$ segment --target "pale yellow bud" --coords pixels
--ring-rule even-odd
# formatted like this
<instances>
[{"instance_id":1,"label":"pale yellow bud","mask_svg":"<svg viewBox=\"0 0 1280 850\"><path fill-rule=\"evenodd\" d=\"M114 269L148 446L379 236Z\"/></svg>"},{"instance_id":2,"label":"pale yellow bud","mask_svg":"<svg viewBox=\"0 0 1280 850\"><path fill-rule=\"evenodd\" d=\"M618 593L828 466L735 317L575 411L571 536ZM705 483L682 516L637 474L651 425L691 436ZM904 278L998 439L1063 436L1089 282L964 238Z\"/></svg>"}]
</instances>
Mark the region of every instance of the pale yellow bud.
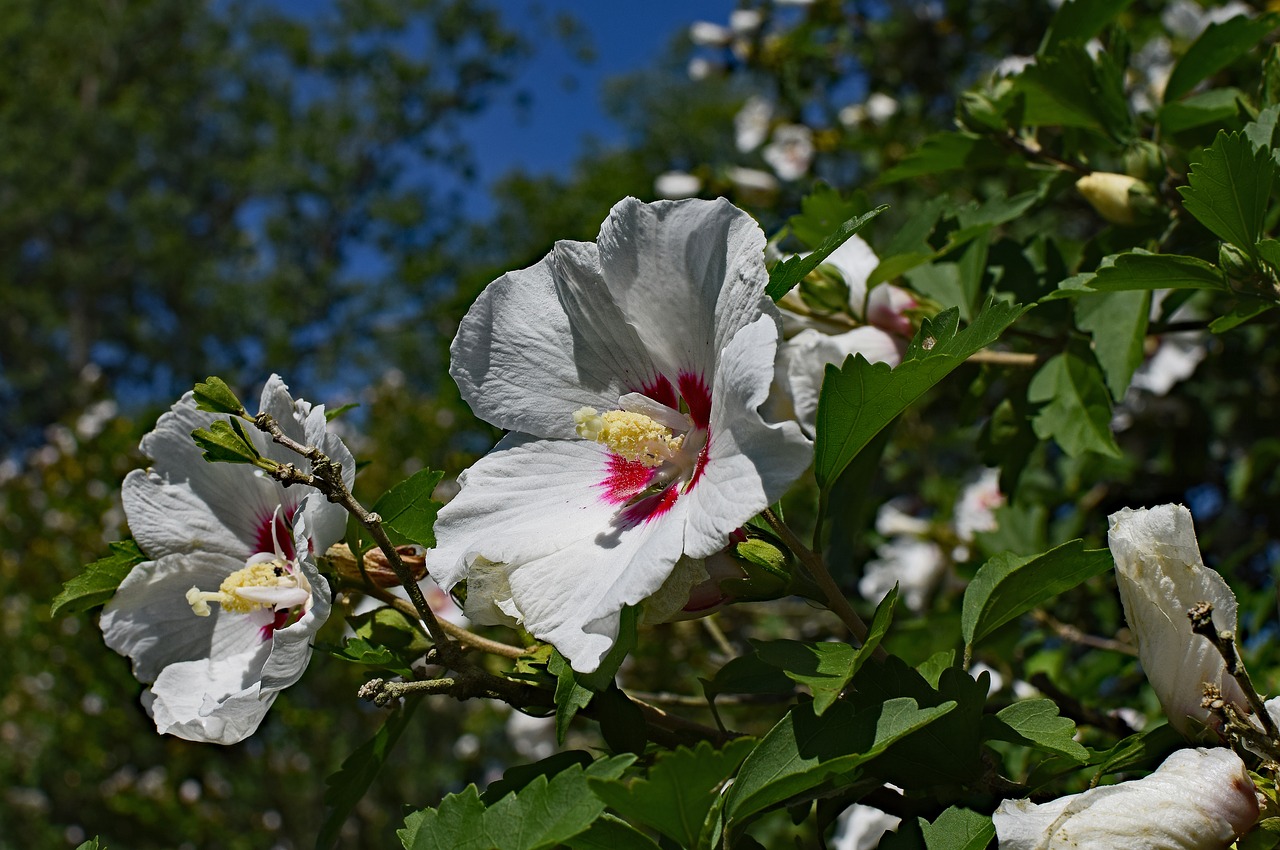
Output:
<instances>
[{"instance_id":1,"label":"pale yellow bud","mask_svg":"<svg viewBox=\"0 0 1280 850\"><path fill-rule=\"evenodd\" d=\"M1132 225L1136 223L1137 218L1130 192L1135 189L1142 191L1146 188L1139 179L1123 174L1100 172L1094 172L1079 179L1075 186L1081 194L1107 222L1119 225Z\"/></svg>"}]
</instances>

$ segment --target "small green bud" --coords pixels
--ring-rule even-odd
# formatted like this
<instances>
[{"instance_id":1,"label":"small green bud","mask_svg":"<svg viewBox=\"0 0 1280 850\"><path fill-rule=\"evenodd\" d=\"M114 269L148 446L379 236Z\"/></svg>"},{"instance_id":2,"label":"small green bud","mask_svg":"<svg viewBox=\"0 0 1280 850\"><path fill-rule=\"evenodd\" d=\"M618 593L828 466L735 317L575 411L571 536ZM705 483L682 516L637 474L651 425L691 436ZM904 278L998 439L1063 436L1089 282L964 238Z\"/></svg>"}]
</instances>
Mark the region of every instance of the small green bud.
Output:
<instances>
[{"instance_id":1,"label":"small green bud","mask_svg":"<svg viewBox=\"0 0 1280 850\"><path fill-rule=\"evenodd\" d=\"M1128 148L1125 154L1125 169L1127 174L1140 179L1147 179L1158 178L1162 175L1165 165L1163 155L1159 147L1148 140L1143 139L1135 142Z\"/></svg>"},{"instance_id":2,"label":"small green bud","mask_svg":"<svg viewBox=\"0 0 1280 850\"><path fill-rule=\"evenodd\" d=\"M745 578L732 578L720 582L720 589L727 596L738 601L767 600L790 594L791 571L788 554L768 540L754 536L733 546L731 550L735 561L745 574Z\"/></svg>"},{"instance_id":3,"label":"small green bud","mask_svg":"<svg viewBox=\"0 0 1280 850\"><path fill-rule=\"evenodd\" d=\"M1234 245L1225 242L1220 245L1218 263L1221 269L1231 277L1237 279L1242 279L1252 276L1255 271L1254 265L1247 255Z\"/></svg>"},{"instance_id":4,"label":"small green bud","mask_svg":"<svg viewBox=\"0 0 1280 850\"><path fill-rule=\"evenodd\" d=\"M847 311L849 304L849 287L837 268L829 264L821 264L802 280L799 287L801 297L807 306L816 314L827 315Z\"/></svg>"},{"instance_id":5,"label":"small green bud","mask_svg":"<svg viewBox=\"0 0 1280 850\"><path fill-rule=\"evenodd\" d=\"M969 91L962 93L957 111L957 118L962 127L977 133L989 133L993 131L1002 131L1006 129L1006 122L993 100L984 93Z\"/></svg>"}]
</instances>

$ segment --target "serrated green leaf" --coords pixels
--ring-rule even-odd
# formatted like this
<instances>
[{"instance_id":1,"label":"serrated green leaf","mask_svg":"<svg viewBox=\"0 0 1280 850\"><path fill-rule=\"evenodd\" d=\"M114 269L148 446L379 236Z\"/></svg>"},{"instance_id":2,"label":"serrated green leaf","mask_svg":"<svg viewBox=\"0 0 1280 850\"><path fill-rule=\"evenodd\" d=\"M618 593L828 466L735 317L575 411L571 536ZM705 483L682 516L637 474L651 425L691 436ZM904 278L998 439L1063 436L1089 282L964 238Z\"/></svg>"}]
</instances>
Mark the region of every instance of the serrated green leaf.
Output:
<instances>
[{"instance_id":1,"label":"serrated green leaf","mask_svg":"<svg viewBox=\"0 0 1280 850\"><path fill-rule=\"evenodd\" d=\"M1262 110L1256 119L1245 126L1243 133L1256 148L1271 152L1276 145L1276 138L1277 128L1280 123L1280 105L1272 105Z\"/></svg>"},{"instance_id":2,"label":"serrated green leaf","mask_svg":"<svg viewBox=\"0 0 1280 850\"><path fill-rule=\"evenodd\" d=\"M1166 84L1163 99L1167 103L1176 100L1192 90L1197 84L1231 64L1274 30L1280 17L1273 14L1264 14L1256 18L1240 15L1221 23L1211 23L1189 48L1173 69Z\"/></svg>"},{"instance_id":3,"label":"serrated green leaf","mask_svg":"<svg viewBox=\"0 0 1280 850\"><path fill-rule=\"evenodd\" d=\"M991 818L974 811L953 806L943 811L931 825L923 818L919 819L927 850L984 850L996 835L995 828Z\"/></svg>"},{"instance_id":4,"label":"serrated green leaf","mask_svg":"<svg viewBox=\"0 0 1280 850\"><path fill-rule=\"evenodd\" d=\"M435 546L434 523L441 503L432 499L432 494L443 476L443 472L424 470L419 471L390 489L374 504L372 511L381 517L383 527L395 546L414 544L429 548Z\"/></svg>"},{"instance_id":5,"label":"serrated green leaf","mask_svg":"<svg viewBox=\"0 0 1280 850\"><path fill-rule=\"evenodd\" d=\"M819 183L801 200L801 213L791 217L787 222L793 234L811 249L820 245L845 222L854 218L868 206L862 198L846 198L837 190L823 183Z\"/></svg>"},{"instance_id":6,"label":"serrated green leaf","mask_svg":"<svg viewBox=\"0 0 1280 850\"><path fill-rule=\"evenodd\" d=\"M1084 43L1098 34L1110 21L1130 4L1133 0L1069 0L1059 6L1039 48L1041 54L1049 52L1059 45L1068 42Z\"/></svg>"},{"instance_id":7,"label":"serrated green leaf","mask_svg":"<svg viewBox=\"0 0 1280 850\"><path fill-rule=\"evenodd\" d=\"M568 840L565 845L573 850L659 850L659 845L626 822L606 812L591 824L586 831Z\"/></svg>"},{"instance_id":8,"label":"serrated green leaf","mask_svg":"<svg viewBox=\"0 0 1280 850\"><path fill-rule=\"evenodd\" d=\"M860 355L846 359L842 368L827 366L818 409L815 472L820 487L827 489L860 451L886 426L904 410L974 353L995 341L1026 309L1019 305L991 302L964 331L954 331L957 310L948 311L922 326L908 353L908 359L892 370L884 363L871 364Z\"/></svg>"},{"instance_id":9,"label":"serrated green leaf","mask_svg":"<svg viewBox=\"0 0 1280 850\"><path fill-rule=\"evenodd\" d=\"M589 704L594 694L592 690L581 685L568 661L556 649L548 660L547 669L557 680L554 698L556 706L555 720L557 741L562 744L569 725L575 715Z\"/></svg>"},{"instance_id":10,"label":"serrated green leaf","mask_svg":"<svg viewBox=\"0 0 1280 850\"><path fill-rule=\"evenodd\" d=\"M838 229L825 239L819 247L804 257L797 256L775 264L770 271L770 279L765 292L775 302L798 284L833 252L888 207L883 205L871 211L842 223Z\"/></svg>"},{"instance_id":11,"label":"serrated green leaf","mask_svg":"<svg viewBox=\"0 0 1280 850\"><path fill-rule=\"evenodd\" d=\"M1228 281L1222 271L1212 264L1195 257L1166 254L1151 254L1141 250L1108 257L1093 276L1084 281L1088 289L1099 292L1168 289L1202 289L1229 291Z\"/></svg>"},{"instance_id":12,"label":"serrated green leaf","mask_svg":"<svg viewBox=\"0 0 1280 850\"><path fill-rule=\"evenodd\" d=\"M1019 701L1000 710L995 716L1005 728L997 731L997 735L989 736L1013 743L1020 744L1063 755L1082 764L1088 761L1089 752L1073 738L1077 731L1074 721L1060 716L1057 704L1049 699L1039 698Z\"/></svg>"},{"instance_id":13,"label":"serrated green leaf","mask_svg":"<svg viewBox=\"0 0 1280 850\"><path fill-rule=\"evenodd\" d=\"M754 645L762 661L778 668L791 680L809 688L813 695L815 713L821 715L833 704L854 674L853 665L857 652L852 645L836 642L802 642L789 640L760 641Z\"/></svg>"},{"instance_id":14,"label":"serrated green leaf","mask_svg":"<svg viewBox=\"0 0 1280 850\"><path fill-rule=\"evenodd\" d=\"M1255 149L1251 141L1238 133L1220 132L1211 147L1203 150L1193 157L1187 186L1178 187L1186 209L1219 238L1236 246L1253 260L1257 260L1256 243L1261 235L1275 172L1276 164L1269 151Z\"/></svg>"},{"instance_id":15,"label":"serrated green leaf","mask_svg":"<svg viewBox=\"0 0 1280 850\"><path fill-rule=\"evenodd\" d=\"M263 457L246 433L238 420L216 420L207 428L196 429L192 433L192 437L197 446L202 450L204 459L208 462L247 463L254 464Z\"/></svg>"},{"instance_id":16,"label":"serrated green leaf","mask_svg":"<svg viewBox=\"0 0 1280 850\"><path fill-rule=\"evenodd\" d=\"M1108 549L1085 550L1083 540L1077 539L1063 544L1038 555L1021 557L1008 554L997 555L986 562L978 571L966 590L963 603L962 635L966 645L971 646L1007 622L1019 616L1045 601L1095 576L1114 568L1112 558Z\"/></svg>"},{"instance_id":17,"label":"serrated green leaf","mask_svg":"<svg viewBox=\"0 0 1280 850\"><path fill-rule=\"evenodd\" d=\"M470 785L461 792L446 796L438 808L421 810L408 815L405 820L405 827L396 832L405 850L492 850L498 846L485 832L485 808L474 785Z\"/></svg>"},{"instance_id":18,"label":"serrated green leaf","mask_svg":"<svg viewBox=\"0 0 1280 850\"><path fill-rule=\"evenodd\" d=\"M889 169L880 176L879 182L884 185L928 175L958 170L972 171L1002 166L1009 159L1009 151L988 138L961 132L943 132L929 136L903 160Z\"/></svg>"},{"instance_id":19,"label":"serrated green leaf","mask_svg":"<svg viewBox=\"0 0 1280 850\"><path fill-rule=\"evenodd\" d=\"M726 805L726 819L730 822L740 821L766 809L820 788L834 777L849 777L896 742L926 727L956 708L953 701L929 708L920 708L914 699L900 698L868 705L859 710L840 700L821 716L815 715L811 704L797 705L764 737L739 770Z\"/></svg>"},{"instance_id":20,"label":"serrated green leaf","mask_svg":"<svg viewBox=\"0 0 1280 850\"><path fill-rule=\"evenodd\" d=\"M585 769L595 762L591 754L583 750L567 750L553 755L532 764L515 765L506 769L500 779L490 783L480 798L486 806L491 805L511 793L517 793L539 776L550 778L576 765Z\"/></svg>"},{"instance_id":21,"label":"serrated green leaf","mask_svg":"<svg viewBox=\"0 0 1280 850\"><path fill-rule=\"evenodd\" d=\"M1121 71L1107 53L1100 54L1095 60L1078 42L1056 45L1051 52L1038 56L1036 63L1025 70L1014 81L1016 88L1026 97L1023 121L1026 126L1080 127L1104 134L1119 142L1127 142L1133 135L1133 121L1125 95Z\"/></svg>"},{"instance_id":22,"label":"serrated green leaf","mask_svg":"<svg viewBox=\"0 0 1280 850\"><path fill-rule=\"evenodd\" d=\"M195 384L193 395L198 410L222 414L229 414L237 416L246 415L245 408L238 398L230 388L220 377L210 376L203 382Z\"/></svg>"},{"instance_id":23,"label":"serrated green leaf","mask_svg":"<svg viewBox=\"0 0 1280 850\"><path fill-rule=\"evenodd\" d=\"M693 750L683 746L660 754L644 778L625 783L621 781L590 780L591 788L607 805L629 820L651 827L686 848L697 847L707 817L728 780L755 746L755 739L738 739L717 750L703 740Z\"/></svg>"},{"instance_id":24,"label":"serrated green leaf","mask_svg":"<svg viewBox=\"0 0 1280 850\"><path fill-rule=\"evenodd\" d=\"M1091 450L1110 457L1122 456L1110 430L1111 414L1110 397L1097 366L1083 357L1069 350L1048 360L1033 377L1028 387L1027 397L1029 401L1043 405L1034 417L1032 424L1036 434L1042 440L1053 439L1073 458Z\"/></svg>"},{"instance_id":25,"label":"serrated green leaf","mask_svg":"<svg viewBox=\"0 0 1280 850\"><path fill-rule=\"evenodd\" d=\"M334 845L348 816L368 790L389 757L421 699L409 698L397 709L391 713L375 735L352 752L343 762L339 770L326 778L326 787L323 797L326 813L316 841L316 850L324 850Z\"/></svg>"},{"instance_id":26,"label":"serrated green leaf","mask_svg":"<svg viewBox=\"0 0 1280 850\"><path fill-rule=\"evenodd\" d=\"M397 609L387 606L369 612L349 616L348 621L355 631L357 636L366 640L371 645L384 647L408 657L420 656L429 648L430 643L420 627Z\"/></svg>"},{"instance_id":27,"label":"serrated green leaf","mask_svg":"<svg viewBox=\"0 0 1280 850\"><path fill-rule=\"evenodd\" d=\"M348 638L341 646L316 643L315 648L343 660L386 670L406 678L413 678L412 668L386 646L373 644L363 637Z\"/></svg>"},{"instance_id":28,"label":"serrated green leaf","mask_svg":"<svg viewBox=\"0 0 1280 850\"><path fill-rule=\"evenodd\" d=\"M1161 723L1123 739L1110 749L1092 754L1090 762L1098 767L1097 774L1099 778L1115 773L1126 772L1136 769L1154 769L1171 752L1186 745L1185 739L1169 724Z\"/></svg>"},{"instance_id":29,"label":"serrated green leaf","mask_svg":"<svg viewBox=\"0 0 1280 850\"><path fill-rule=\"evenodd\" d=\"M1102 370L1113 398L1118 401L1122 399L1138 366L1143 362L1145 341L1150 311L1151 294L1147 291L1122 291L1082 297L1075 302L1075 315L1077 327L1091 335L1095 356Z\"/></svg>"},{"instance_id":30,"label":"serrated green leaf","mask_svg":"<svg viewBox=\"0 0 1280 850\"><path fill-rule=\"evenodd\" d=\"M51 617L79 613L105 603L112 597L121 582L135 566L148 559L133 540L109 543L111 554L87 565L81 574L65 582L62 589L51 603Z\"/></svg>"},{"instance_id":31,"label":"serrated green leaf","mask_svg":"<svg viewBox=\"0 0 1280 850\"><path fill-rule=\"evenodd\" d=\"M954 666L956 653L954 649L946 649L935 653L916 667L917 672L928 682L930 686L937 689L942 672L950 667Z\"/></svg>"}]
</instances>

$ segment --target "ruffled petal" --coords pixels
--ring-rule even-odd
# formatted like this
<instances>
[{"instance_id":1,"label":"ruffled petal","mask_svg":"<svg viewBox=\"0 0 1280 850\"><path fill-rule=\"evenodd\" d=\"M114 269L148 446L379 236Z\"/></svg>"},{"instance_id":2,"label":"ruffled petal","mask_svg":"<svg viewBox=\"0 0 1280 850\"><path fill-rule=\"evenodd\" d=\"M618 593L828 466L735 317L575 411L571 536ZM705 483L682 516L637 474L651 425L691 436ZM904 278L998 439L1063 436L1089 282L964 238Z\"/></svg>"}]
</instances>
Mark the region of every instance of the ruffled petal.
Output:
<instances>
[{"instance_id":1,"label":"ruffled petal","mask_svg":"<svg viewBox=\"0 0 1280 850\"><path fill-rule=\"evenodd\" d=\"M229 614L216 607L208 617L196 617L186 599L186 592L194 586L204 590L216 590L224 579L244 564L228 556L210 553L194 553L187 555L170 555L158 560L137 565L122 582L115 595L106 605L99 621L107 646L131 658L135 677L144 682L154 681L169 664L206 658L220 659L258 648L263 643L262 628L271 618L265 611L252 614Z\"/></svg>"},{"instance_id":2,"label":"ruffled petal","mask_svg":"<svg viewBox=\"0 0 1280 850\"><path fill-rule=\"evenodd\" d=\"M767 424L758 411L768 395L777 343L777 325L771 317L762 317L739 332L722 352L715 379L707 461L686 495L691 504L683 551L692 558L706 558L725 547L730 533L783 495L812 461L812 445L794 422Z\"/></svg>"},{"instance_id":3,"label":"ruffled petal","mask_svg":"<svg viewBox=\"0 0 1280 850\"><path fill-rule=\"evenodd\" d=\"M601 229L598 241L600 261L609 290L661 373L674 380L686 372L705 379L714 373L716 359L736 333L762 314L777 317L777 310L763 292L769 278L763 260L765 236L752 218L723 199L715 201L687 200L645 204L629 197L615 205Z\"/></svg>"},{"instance_id":4,"label":"ruffled petal","mask_svg":"<svg viewBox=\"0 0 1280 850\"><path fill-rule=\"evenodd\" d=\"M315 635L328 619L331 609L331 593L327 581L319 572L309 555L303 555L296 566L301 570L311 589L311 602L298 621L282 629L275 630L272 636L270 654L261 671L262 694L279 691L297 682L306 670L312 653L312 642Z\"/></svg>"},{"instance_id":5,"label":"ruffled petal","mask_svg":"<svg viewBox=\"0 0 1280 850\"><path fill-rule=\"evenodd\" d=\"M785 364L786 388L789 392L797 420L811 435L816 429L816 414L827 364L839 366L851 355L860 354L870 362L884 362L894 367L901 363L906 342L876 327L864 326L836 335L828 335L812 329L802 331L783 345L780 360Z\"/></svg>"},{"instance_id":6,"label":"ruffled petal","mask_svg":"<svg viewBox=\"0 0 1280 850\"><path fill-rule=\"evenodd\" d=\"M1221 575L1203 565L1190 512L1185 506L1169 504L1149 509L1124 509L1109 516L1109 546L1114 557L1117 580L1125 616L1136 637L1142 666L1173 727L1190 739L1204 735L1206 727L1212 728L1213 717L1201 704L1205 682L1220 687L1224 698L1247 711L1247 700L1233 677L1226 675L1223 658L1206 638L1193 633L1186 611L1202 601L1213 604L1213 621L1220 631L1237 629L1237 600Z\"/></svg>"},{"instance_id":7,"label":"ruffled petal","mask_svg":"<svg viewBox=\"0 0 1280 850\"><path fill-rule=\"evenodd\" d=\"M616 637L621 607L637 603L659 589L680 556L687 499L679 496L665 510L633 519L612 494L610 454L602 445L585 441L543 441L519 434L506 437L496 449L465 472L460 493L441 510L436 525L437 547L428 554L427 562L432 578L447 589L468 578L467 615L483 623L518 618L533 635L554 644L581 672L593 671Z\"/></svg>"},{"instance_id":8,"label":"ruffled petal","mask_svg":"<svg viewBox=\"0 0 1280 850\"><path fill-rule=\"evenodd\" d=\"M192 741L229 745L240 742L254 733L274 700L276 692L264 692L259 684L260 672L269 648L264 644L257 649L219 660L203 659L172 664L165 668L152 686L150 694L144 696L144 704L154 720L158 731Z\"/></svg>"}]
</instances>

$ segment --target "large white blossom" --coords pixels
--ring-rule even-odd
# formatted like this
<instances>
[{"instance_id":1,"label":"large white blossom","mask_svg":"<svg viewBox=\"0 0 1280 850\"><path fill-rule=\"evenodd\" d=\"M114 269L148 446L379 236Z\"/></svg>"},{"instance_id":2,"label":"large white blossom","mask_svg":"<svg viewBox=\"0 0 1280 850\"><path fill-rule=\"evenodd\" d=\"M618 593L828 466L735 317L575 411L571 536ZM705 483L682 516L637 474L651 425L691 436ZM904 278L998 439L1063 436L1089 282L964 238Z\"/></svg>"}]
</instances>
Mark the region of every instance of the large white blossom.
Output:
<instances>
[{"instance_id":1,"label":"large white blossom","mask_svg":"<svg viewBox=\"0 0 1280 850\"><path fill-rule=\"evenodd\" d=\"M190 392L164 414L140 445L153 465L130 473L123 485L123 503L130 530L141 549L152 559L134 567L106 607L99 622L108 646L131 659L135 676L152 687L142 698L159 731L192 740L231 744L252 735L279 691L298 681L310 658L312 638L330 612L329 588L312 559L344 534L345 510L299 487L285 488L248 465L205 462L190 434L220 417L197 409ZM260 410L271 413L290 437L318 447L341 465L348 485L354 480L354 460L340 440L326 430L324 407L293 400L279 376L272 376L262 393ZM252 429L247 430L263 456L303 466L307 462Z\"/></svg>"},{"instance_id":2,"label":"large white blossom","mask_svg":"<svg viewBox=\"0 0 1280 850\"><path fill-rule=\"evenodd\" d=\"M451 373L477 416L512 433L461 477L462 490L438 515L435 550L427 554L430 573L447 589L467 580L466 613L475 623L519 622L535 636L553 643L581 672L593 671L616 638L621 610L658 592L683 556L703 560L724 549L734 531L778 497L808 465L811 447L794 423L768 424L757 411L768 393L778 335L778 314L765 294L764 235L750 217L724 200L644 203L627 198L613 208L595 243L560 241L546 258L530 268L508 273L488 286L464 318L452 347Z\"/></svg>"},{"instance_id":3,"label":"large white blossom","mask_svg":"<svg viewBox=\"0 0 1280 850\"><path fill-rule=\"evenodd\" d=\"M869 361L898 365L914 331L907 312L918 304L910 292L888 284L877 285L868 292L867 280L880 261L868 244L854 235L828 256L819 270L828 274L834 272L848 288L847 315L822 316L813 314L795 288L782 299L784 334L788 337L778 358L777 379L781 396L789 402L795 417L810 434L814 432L819 394L827 364L840 365L850 355L861 354Z\"/></svg>"},{"instance_id":4,"label":"large white blossom","mask_svg":"<svg viewBox=\"0 0 1280 850\"><path fill-rule=\"evenodd\" d=\"M776 129L769 144L765 146L761 153L762 157L780 178L787 181L794 181L808 173L815 154L812 131L808 126L800 124L785 124Z\"/></svg>"},{"instance_id":5,"label":"large white blossom","mask_svg":"<svg viewBox=\"0 0 1280 850\"><path fill-rule=\"evenodd\" d=\"M1209 711L1201 705L1205 683L1219 687L1225 699L1245 709L1247 705L1242 689L1225 671L1225 661L1207 638L1193 633L1186 611L1201 602L1213 604L1213 622L1220 631L1237 629L1237 600L1222 576L1203 564L1195 535L1191 513L1185 506L1168 504L1149 509L1123 509L1110 516L1108 537L1125 617L1136 638L1142 666L1172 726L1187 737L1202 737L1213 722Z\"/></svg>"},{"instance_id":6,"label":"large white blossom","mask_svg":"<svg viewBox=\"0 0 1280 850\"><path fill-rule=\"evenodd\" d=\"M993 814L1000 850L1068 850L1072 848L1125 848L1129 850L1224 850L1259 819L1259 805L1254 786L1241 759L1227 748L1203 749L1181 749L1167 758L1156 771L1142 779L1092 789L1038 805L1026 800L1005 800Z\"/></svg>"}]
</instances>

